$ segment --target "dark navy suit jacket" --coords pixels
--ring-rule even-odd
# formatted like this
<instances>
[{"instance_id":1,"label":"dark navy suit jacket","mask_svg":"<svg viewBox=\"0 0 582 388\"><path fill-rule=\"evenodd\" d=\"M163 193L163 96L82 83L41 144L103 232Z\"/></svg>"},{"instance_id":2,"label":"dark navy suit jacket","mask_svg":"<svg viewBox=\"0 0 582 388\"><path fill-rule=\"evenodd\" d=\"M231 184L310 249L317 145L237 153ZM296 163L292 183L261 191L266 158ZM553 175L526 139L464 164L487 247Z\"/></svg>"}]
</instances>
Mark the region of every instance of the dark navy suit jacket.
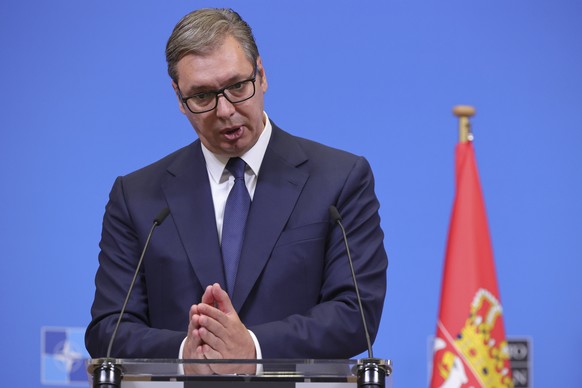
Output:
<instances>
[{"instance_id":1,"label":"dark navy suit jacket","mask_svg":"<svg viewBox=\"0 0 582 388\"><path fill-rule=\"evenodd\" d=\"M257 335L264 358L350 358L365 350L366 342L340 228L330 222L329 207L334 204L341 214L347 233L372 339L377 334L385 296L387 260L370 166L364 158L288 134L273 124L273 131L261 168L249 216L234 293L231 298L242 322ZM225 281L208 176L199 140L150 165L115 181L104 217L92 318L86 333L86 345L92 357L103 357L153 219L162 208L169 207L170 215L154 234L113 347L112 356L124 358L177 358L180 344L187 334L189 306L199 302L206 286L218 282L224 287Z\"/></svg>"}]
</instances>

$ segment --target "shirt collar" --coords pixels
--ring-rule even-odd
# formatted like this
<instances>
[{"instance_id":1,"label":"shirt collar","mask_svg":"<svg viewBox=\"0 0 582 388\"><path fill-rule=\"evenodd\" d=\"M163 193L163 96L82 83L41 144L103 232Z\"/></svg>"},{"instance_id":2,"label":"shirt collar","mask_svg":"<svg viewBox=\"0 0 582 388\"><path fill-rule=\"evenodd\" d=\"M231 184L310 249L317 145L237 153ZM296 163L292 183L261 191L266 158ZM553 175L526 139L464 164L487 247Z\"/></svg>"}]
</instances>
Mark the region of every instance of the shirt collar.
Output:
<instances>
[{"instance_id":1,"label":"shirt collar","mask_svg":"<svg viewBox=\"0 0 582 388\"><path fill-rule=\"evenodd\" d=\"M255 145L244 154L240 156L257 177L269 142L272 131L272 125L266 112L263 112L265 122L265 126L260 136ZM227 163L230 158L228 156L218 155L213 153L201 143L202 150L206 163L207 169L211 178L217 183L220 183L223 179L223 173Z\"/></svg>"}]
</instances>

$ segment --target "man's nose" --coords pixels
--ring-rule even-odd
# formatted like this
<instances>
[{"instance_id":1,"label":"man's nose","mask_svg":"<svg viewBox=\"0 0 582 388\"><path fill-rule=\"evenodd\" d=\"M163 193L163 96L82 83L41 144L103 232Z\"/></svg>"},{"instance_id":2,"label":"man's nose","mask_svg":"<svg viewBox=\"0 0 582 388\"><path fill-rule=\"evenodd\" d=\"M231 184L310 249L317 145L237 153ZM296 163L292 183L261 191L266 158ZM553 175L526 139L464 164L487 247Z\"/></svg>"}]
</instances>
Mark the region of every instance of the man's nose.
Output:
<instances>
[{"instance_id":1,"label":"man's nose","mask_svg":"<svg viewBox=\"0 0 582 388\"><path fill-rule=\"evenodd\" d=\"M235 109L234 104L233 104L228 100L224 94L220 94L216 96L218 100L216 110L217 116L222 117L228 117L232 115L234 113Z\"/></svg>"}]
</instances>

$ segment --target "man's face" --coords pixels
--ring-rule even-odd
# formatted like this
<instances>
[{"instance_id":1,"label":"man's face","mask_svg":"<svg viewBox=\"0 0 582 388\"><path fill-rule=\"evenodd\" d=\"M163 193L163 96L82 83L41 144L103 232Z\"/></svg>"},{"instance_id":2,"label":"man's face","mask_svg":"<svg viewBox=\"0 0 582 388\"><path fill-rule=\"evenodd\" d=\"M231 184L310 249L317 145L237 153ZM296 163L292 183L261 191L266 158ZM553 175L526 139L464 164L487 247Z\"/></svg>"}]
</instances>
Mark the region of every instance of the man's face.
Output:
<instances>
[{"instance_id":1,"label":"man's face","mask_svg":"<svg viewBox=\"0 0 582 388\"><path fill-rule=\"evenodd\" d=\"M194 115L179 99L179 106L181 111L188 119L197 133L202 143L213 153L229 156L240 156L253 146L257 141L264 128L264 94L267 89L267 82L260 57L257 64L257 71L255 85L256 93L251 99L235 104L230 103L223 95L219 95L217 108L211 111ZM255 68L255 64L251 63L245 55L239 43L233 38L229 36L225 40L223 44L208 55L200 56L188 54L177 63L178 85L172 84L178 96L178 87L184 99L198 93L218 90L238 82L251 78Z\"/></svg>"}]
</instances>

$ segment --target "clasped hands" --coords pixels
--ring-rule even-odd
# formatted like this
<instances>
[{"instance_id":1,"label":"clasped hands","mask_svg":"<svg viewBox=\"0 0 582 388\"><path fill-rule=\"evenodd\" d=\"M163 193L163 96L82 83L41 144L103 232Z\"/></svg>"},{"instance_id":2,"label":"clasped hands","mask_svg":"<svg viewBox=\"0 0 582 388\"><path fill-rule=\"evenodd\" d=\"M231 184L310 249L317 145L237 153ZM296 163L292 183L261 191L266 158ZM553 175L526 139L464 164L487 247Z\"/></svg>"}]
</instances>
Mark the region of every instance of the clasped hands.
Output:
<instances>
[{"instance_id":1,"label":"clasped hands","mask_svg":"<svg viewBox=\"0 0 582 388\"><path fill-rule=\"evenodd\" d=\"M256 359L255 345L251 336L237 314L227 293L216 283L207 287L200 303L191 306L189 315L190 319L183 354L183 359ZM184 371L189 374L253 374L257 371L255 364L184 364Z\"/></svg>"}]
</instances>

